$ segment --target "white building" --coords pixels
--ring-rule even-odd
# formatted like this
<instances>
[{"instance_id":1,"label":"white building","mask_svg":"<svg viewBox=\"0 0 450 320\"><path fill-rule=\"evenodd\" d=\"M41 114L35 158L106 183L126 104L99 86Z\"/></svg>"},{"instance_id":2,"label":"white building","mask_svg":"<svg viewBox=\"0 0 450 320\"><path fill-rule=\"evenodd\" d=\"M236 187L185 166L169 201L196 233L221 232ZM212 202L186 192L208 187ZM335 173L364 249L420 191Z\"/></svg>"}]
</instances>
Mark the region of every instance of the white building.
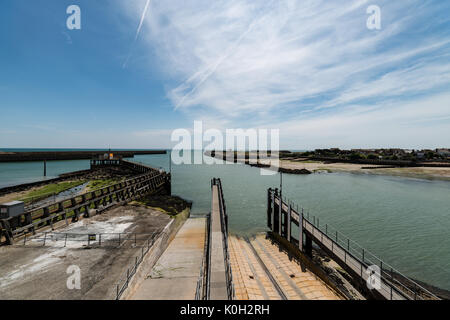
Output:
<instances>
[{"instance_id":1,"label":"white building","mask_svg":"<svg viewBox=\"0 0 450 320\"><path fill-rule=\"evenodd\" d=\"M440 154L438 155L449 157L450 155L450 149L446 148L442 148L440 149L436 149L436 153Z\"/></svg>"}]
</instances>

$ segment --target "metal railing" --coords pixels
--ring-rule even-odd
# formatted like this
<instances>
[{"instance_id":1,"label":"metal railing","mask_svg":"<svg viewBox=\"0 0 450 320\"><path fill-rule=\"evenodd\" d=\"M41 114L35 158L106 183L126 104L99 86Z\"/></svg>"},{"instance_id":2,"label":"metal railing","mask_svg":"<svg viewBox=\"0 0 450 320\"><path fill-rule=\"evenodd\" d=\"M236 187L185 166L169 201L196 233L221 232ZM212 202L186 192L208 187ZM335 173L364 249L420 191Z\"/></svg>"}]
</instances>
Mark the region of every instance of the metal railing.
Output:
<instances>
[{"instance_id":1,"label":"metal railing","mask_svg":"<svg viewBox=\"0 0 450 320\"><path fill-rule=\"evenodd\" d=\"M143 248L147 245L148 239L152 238L160 233L156 231L151 233L98 233L90 232L84 233L62 232L44 232L37 235L24 236L23 242L16 244L19 246L30 246L34 245L39 246L53 246L61 244L61 246L66 247L74 244L77 246L110 247L124 247L124 245L129 244L131 248Z\"/></svg>"},{"instance_id":2,"label":"metal railing","mask_svg":"<svg viewBox=\"0 0 450 320\"><path fill-rule=\"evenodd\" d=\"M143 261L145 256L150 250L156 240L156 236L160 233L154 233L151 237L147 239L144 245L140 247L141 251L136 257L135 255L135 260L133 264L127 270L120 279L116 285L116 300L119 300L123 293L128 287L131 280L136 273L138 268Z\"/></svg>"},{"instance_id":3,"label":"metal railing","mask_svg":"<svg viewBox=\"0 0 450 320\"><path fill-rule=\"evenodd\" d=\"M196 289L195 300L207 300L209 296L209 267L208 267L210 259L210 233L209 231L211 218L210 220L211 213L206 217L205 232L206 237L205 238L204 253L202 261L202 265L201 267Z\"/></svg>"},{"instance_id":4,"label":"metal railing","mask_svg":"<svg viewBox=\"0 0 450 320\"><path fill-rule=\"evenodd\" d=\"M301 209L283 196L282 205L282 213L287 215L289 205L291 208L291 219L285 219L287 221L299 221L301 216L303 229L313 235L316 241L323 245L334 254L337 256L354 271L358 270L357 273L362 278L366 277L365 273L371 265L379 267L380 273L380 279L385 286L380 289L383 296L390 300L400 296L404 298L412 300L435 299L440 300L437 296L387 263L329 224L320 223L319 217L312 216L302 208ZM275 190L268 189L274 193L274 201L280 203L280 197ZM280 236L284 236L286 232L284 231Z\"/></svg>"},{"instance_id":5,"label":"metal railing","mask_svg":"<svg viewBox=\"0 0 450 320\"><path fill-rule=\"evenodd\" d=\"M235 297L235 294L230 261L229 255L228 244L228 216L226 211L226 207L223 195L223 191L221 181L219 178L212 178L212 185L216 185L218 187L219 203L220 214L223 239L224 254L225 264L225 268L227 284L227 289L228 299L232 301Z\"/></svg>"}]
</instances>

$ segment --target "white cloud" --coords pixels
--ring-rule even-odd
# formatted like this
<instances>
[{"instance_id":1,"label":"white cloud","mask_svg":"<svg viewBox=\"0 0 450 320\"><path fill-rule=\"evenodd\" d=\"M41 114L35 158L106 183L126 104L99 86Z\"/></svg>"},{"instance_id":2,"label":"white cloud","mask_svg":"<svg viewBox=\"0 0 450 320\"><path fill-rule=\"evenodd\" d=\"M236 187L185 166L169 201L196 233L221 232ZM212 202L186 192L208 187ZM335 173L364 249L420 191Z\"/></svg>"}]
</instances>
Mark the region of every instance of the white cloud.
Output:
<instances>
[{"instance_id":1,"label":"white cloud","mask_svg":"<svg viewBox=\"0 0 450 320\"><path fill-rule=\"evenodd\" d=\"M313 115L305 119L288 121L272 124L280 129L282 148L291 148L310 149L330 147L350 148L357 147L377 148L386 147L421 148L425 147L434 148L446 146L450 147L450 98L449 92L428 98L423 98L408 102L399 103L387 102L376 107L359 105L350 107L343 111L324 115Z\"/></svg>"},{"instance_id":2,"label":"white cloud","mask_svg":"<svg viewBox=\"0 0 450 320\"><path fill-rule=\"evenodd\" d=\"M192 0L188 1L152 1L142 32L145 43L158 53L161 68L176 84L168 89L167 94L174 106L195 118L231 124L246 123L250 126L266 125L270 127L279 122L273 119L284 115L313 129L326 127L338 129L355 120L346 110L351 104L359 113L358 122L374 115L370 108L377 107L376 116L391 119L398 105L407 105L407 98L417 95L436 94L450 88L450 61L448 54L450 38L425 30L440 21L430 21L426 15L439 8L431 1L377 1L382 10L382 31L373 31L366 29L366 7L372 3L365 0L344 2L340 1L303 0L299 1ZM442 107L448 108L448 102L431 98L425 112L442 111ZM140 17L144 0L133 7L124 2L132 18ZM414 113L410 110L402 110L411 117L421 114L416 107ZM403 125L391 121L392 129ZM315 115L315 121L307 117L312 111Z\"/></svg>"}]
</instances>

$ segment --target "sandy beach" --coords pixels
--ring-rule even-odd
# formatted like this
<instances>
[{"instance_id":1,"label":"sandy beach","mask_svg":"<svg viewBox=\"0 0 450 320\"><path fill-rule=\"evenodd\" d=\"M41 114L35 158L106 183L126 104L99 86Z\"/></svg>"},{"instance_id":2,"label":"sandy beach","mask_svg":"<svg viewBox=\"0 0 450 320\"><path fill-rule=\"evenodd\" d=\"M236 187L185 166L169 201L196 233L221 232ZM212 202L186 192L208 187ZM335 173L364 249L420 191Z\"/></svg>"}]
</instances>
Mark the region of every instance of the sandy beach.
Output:
<instances>
[{"instance_id":1,"label":"sandy beach","mask_svg":"<svg viewBox=\"0 0 450 320\"><path fill-rule=\"evenodd\" d=\"M364 169L364 167L368 167L369 165L353 164L349 163L326 163L322 162L282 160L280 160L280 166L284 168L293 169L306 169L313 172L346 172L355 173L372 174L385 175L409 177L414 178L429 179L450 180L450 168L446 167L409 167L385 168L382 166L376 166L370 165L372 168L379 167L376 169Z\"/></svg>"},{"instance_id":2,"label":"sandy beach","mask_svg":"<svg viewBox=\"0 0 450 320\"><path fill-rule=\"evenodd\" d=\"M328 163L321 161L315 161L300 159L280 159L279 166L284 169L297 170L306 169L313 173L321 173L344 172L359 174L367 174L384 175L405 177L421 179L436 180L443 180L450 181L450 167L405 167L387 168L383 166L364 164L340 163ZM244 163L244 154L239 152L237 156L241 157L236 162ZM268 165L270 160L260 158L259 163ZM216 152L216 157L222 159L222 152ZM256 153L251 152L249 156L256 160Z\"/></svg>"}]
</instances>

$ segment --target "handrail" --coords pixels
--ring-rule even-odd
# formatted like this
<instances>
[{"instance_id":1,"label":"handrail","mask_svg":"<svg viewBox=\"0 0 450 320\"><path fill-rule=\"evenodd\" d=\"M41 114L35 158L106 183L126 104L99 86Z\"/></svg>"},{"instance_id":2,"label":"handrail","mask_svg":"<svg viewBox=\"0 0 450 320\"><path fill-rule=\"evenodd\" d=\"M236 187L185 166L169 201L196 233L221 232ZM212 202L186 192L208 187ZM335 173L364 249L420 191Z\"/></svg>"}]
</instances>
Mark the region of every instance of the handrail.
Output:
<instances>
[{"instance_id":1,"label":"handrail","mask_svg":"<svg viewBox=\"0 0 450 320\"><path fill-rule=\"evenodd\" d=\"M210 271L209 267L210 261L210 231L209 233L210 228L211 214L209 213L206 218L205 229L205 236L204 253L202 261L202 265L201 267L196 289L195 300L207 300L209 297L209 275Z\"/></svg>"},{"instance_id":2,"label":"handrail","mask_svg":"<svg viewBox=\"0 0 450 320\"><path fill-rule=\"evenodd\" d=\"M221 219L221 224L223 239L222 237L224 250L225 268L227 285L227 289L228 299L232 301L235 297L235 294L230 261L229 255L228 244L228 216L226 211L226 207L224 199L222 186L220 178L212 178L212 185L216 185L218 188L220 217Z\"/></svg>"},{"instance_id":3,"label":"handrail","mask_svg":"<svg viewBox=\"0 0 450 320\"><path fill-rule=\"evenodd\" d=\"M118 244L111 247L118 247L125 243L130 242L134 244L133 248L138 248L143 247L138 245L139 242L146 241L148 240L148 236L153 236L158 233L157 231L150 233L133 233L129 232L113 233L83 233L61 232L44 232L40 234L42 236L33 235L28 237L25 235L22 245L25 246L27 241L43 241L42 246L47 245L49 241L56 242L64 242L64 247L66 247L68 242L86 242L88 246L93 244L97 244L104 247L106 242L112 242Z\"/></svg>"},{"instance_id":4,"label":"handrail","mask_svg":"<svg viewBox=\"0 0 450 320\"><path fill-rule=\"evenodd\" d=\"M120 279L116 286L116 300L120 299L124 291L128 288L130 281L136 273L138 268L143 261L145 256L149 252L155 241L156 236L161 233L153 233L147 240L145 245L141 247L141 251L139 255L135 257L135 261L131 267L127 268L127 271L123 273L123 275Z\"/></svg>"},{"instance_id":5,"label":"handrail","mask_svg":"<svg viewBox=\"0 0 450 320\"><path fill-rule=\"evenodd\" d=\"M316 239L320 242L324 243L323 237L325 236L325 240L330 241L334 244L334 248L339 248L348 257L353 259L366 268L372 265L377 265L380 269L380 276L384 283L391 288L391 299L393 298L392 289L407 299L411 299L416 300L425 298L420 294L424 294L433 299L439 299L437 296L413 280L403 274L382 260L336 229L328 224L320 224L319 218L315 216L310 217L309 212L304 214L305 210L302 208L293 209L293 202L286 199L281 199L282 209L283 214L287 214L289 206L291 206L291 214L292 220L298 219L301 215L303 219L303 223L302 227L307 231L311 230ZM269 194L274 193L274 200L280 204L280 197L276 190L269 189ZM314 232L319 233L320 237L315 235ZM397 278L404 280L400 282Z\"/></svg>"}]
</instances>

